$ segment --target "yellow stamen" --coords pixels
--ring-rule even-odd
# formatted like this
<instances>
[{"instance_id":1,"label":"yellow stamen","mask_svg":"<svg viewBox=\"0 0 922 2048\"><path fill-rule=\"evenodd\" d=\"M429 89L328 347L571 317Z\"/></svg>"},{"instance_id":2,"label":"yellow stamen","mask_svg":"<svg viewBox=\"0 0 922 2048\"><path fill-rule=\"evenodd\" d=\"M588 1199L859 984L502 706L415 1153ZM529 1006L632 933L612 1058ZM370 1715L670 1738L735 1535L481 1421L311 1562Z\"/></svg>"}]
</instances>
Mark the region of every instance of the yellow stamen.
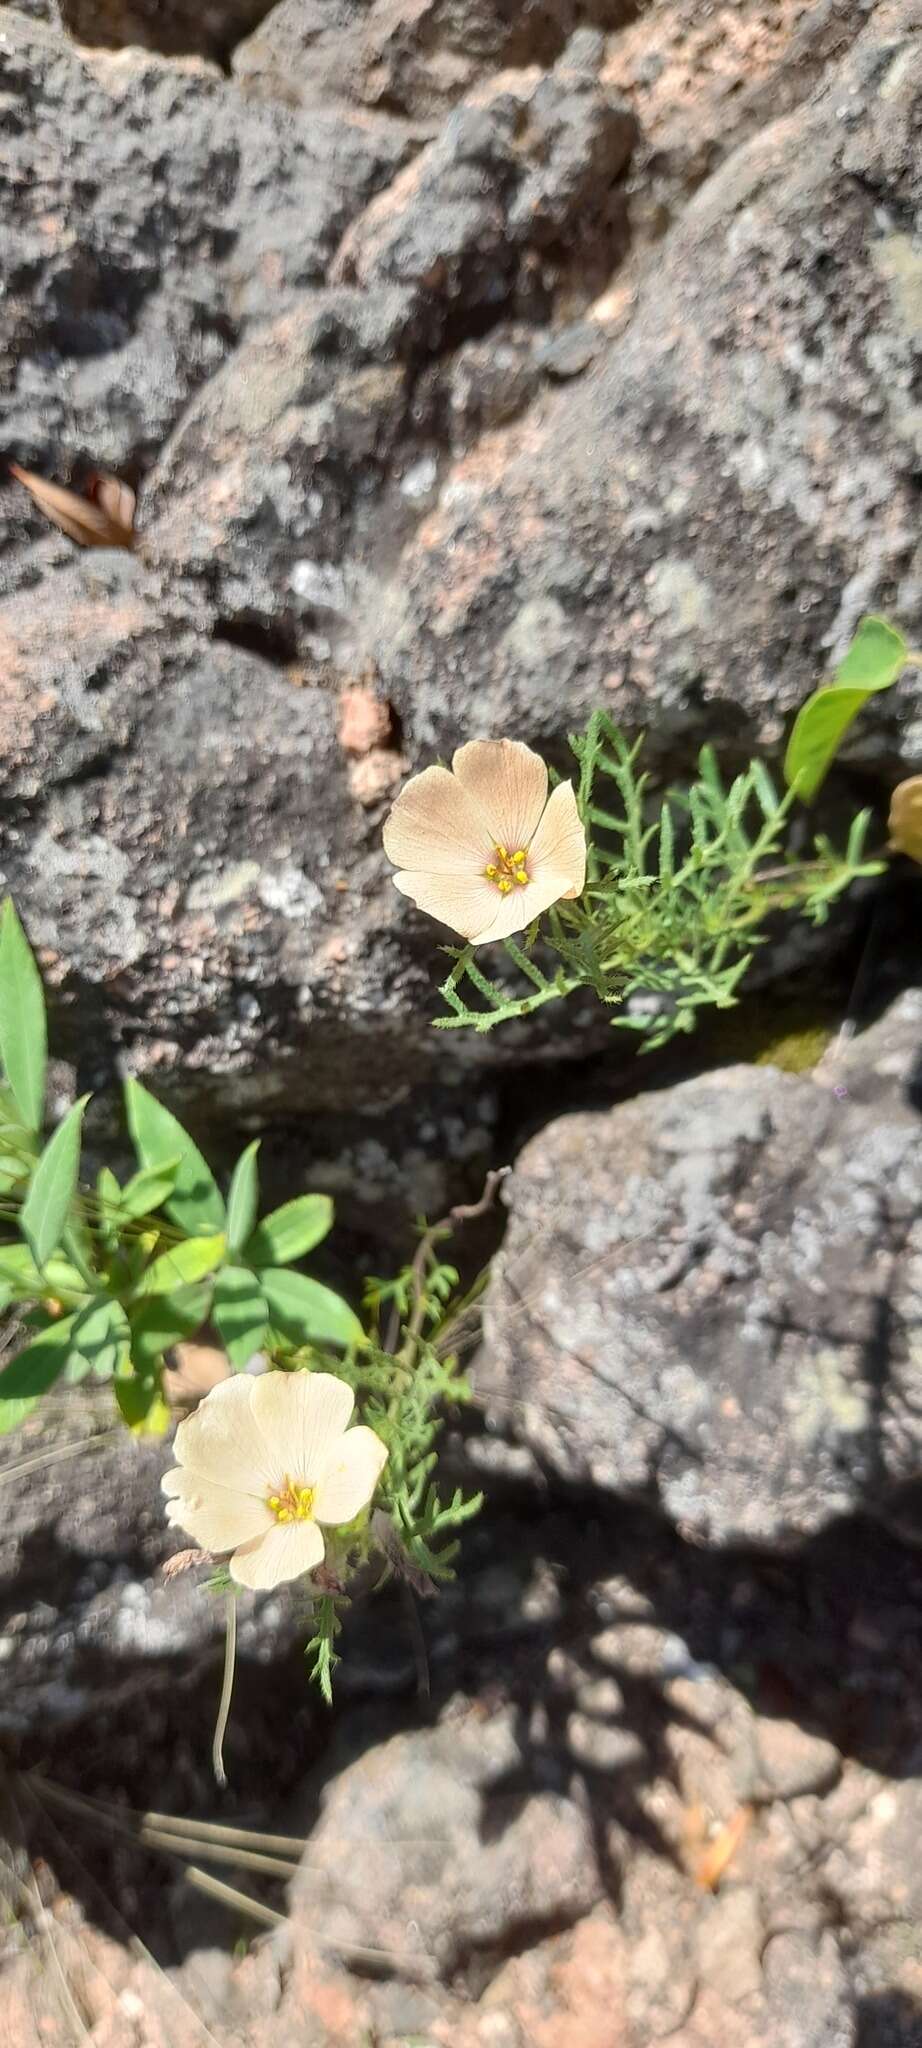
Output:
<instances>
[{"instance_id":1,"label":"yellow stamen","mask_svg":"<svg viewBox=\"0 0 922 2048\"><path fill-rule=\"evenodd\" d=\"M314 1489L294 1481L286 1474L284 1488L281 1493L268 1497L267 1504L279 1524L312 1519Z\"/></svg>"},{"instance_id":2,"label":"yellow stamen","mask_svg":"<svg viewBox=\"0 0 922 2048\"><path fill-rule=\"evenodd\" d=\"M514 886L525 887L529 880L526 849L519 849L511 853L501 844L497 843L495 850L496 859L488 864L483 871L486 879L490 880L502 895L508 895Z\"/></svg>"}]
</instances>

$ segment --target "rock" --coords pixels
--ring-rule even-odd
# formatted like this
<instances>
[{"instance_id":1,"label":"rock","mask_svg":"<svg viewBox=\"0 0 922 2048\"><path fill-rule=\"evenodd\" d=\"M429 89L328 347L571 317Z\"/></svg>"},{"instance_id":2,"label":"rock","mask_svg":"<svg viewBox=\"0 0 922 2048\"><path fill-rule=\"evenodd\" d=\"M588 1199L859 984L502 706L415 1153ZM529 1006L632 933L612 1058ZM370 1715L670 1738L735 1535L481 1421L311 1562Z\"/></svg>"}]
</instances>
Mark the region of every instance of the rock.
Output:
<instances>
[{"instance_id":1,"label":"rock","mask_svg":"<svg viewBox=\"0 0 922 2048\"><path fill-rule=\"evenodd\" d=\"M541 346L536 355L537 366L548 376L556 380L566 380L581 375L603 350L604 338L599 326L589 321L572 323L552 334Z\"/></svg>"},{"instance_id":2,"label":"rock","mask_svg":"<svg viewBox=\"0 0 922 2048\"><path fill-rule=\"evenodd\" d=\"M469 1978L475 1985L492 1957L500 1958L517 1928L528 1928L533 1941L588 1912L601 1895L588 1818L570 1799L553 1792L537 1792L524 1803L511 1788L520 1759L512 1716L458 1703L432 1731L397 1735L342 1768L323 1796L321 1817L312 1834L310 1862L293 1893L293 1912L314 1919L319 1885L324 1899L323 1939L342 1955L374 1949L387 1952L396 1975L421 1981Z\"/></svg>"},{"instance_id":3,"label":"rock","mask_svg":"<svg viewBox=\"0 0 922 2048\"><path fill-rule=\"evenodd\" d=\"M140 46L172 57L190 53L223 62L238 41L250 33L268 9L272 0L209 0L202 6L195 0L53 0L66 29L78 42L97 47Z\"/></svg>"},{"instance_id":4,"label":"rock","mask_svg":"<svg viewBox=\"0 0 922 2048\"><path fill-rule=\"evenodd\" d=\"M919 1124L911 1098L922 1030L922 995L904 995L825 1077L737 1066L602 1113L585 1113L548 1126L522 1153L507 1191L511 1223L488 1296L484 1347L476 1375L481 1401L496 1420L565 1480L653 1499L696 1541L786 1544L815 1533L849 1511L886 1512L901 1486L921 1476L919 1364L911 1337L920 1316L917 1271L922 1232L918 1156Z\"/></svg>"},{"instance_id":5,"label":"rock","mask_svg":"<svg viewBox=\"0 0 922 2048\"><path fill-rule=\"evenodd\" d=\"M370 0L280 0L254 34L234 51L233 72L248 92L305 105L327 105L330 96L358 104L386 106L414 119L433 119L465 94L478 79L492 70L552 63L585 13L601 27L614 26L631 11L626 0L594 0L586 10L575 0L535 0L524 8L515 0Z\"/></svg>"},{"instance_id":6,"label":"rock","mask_svg":"<svg viewBox=\"0 0 922 2048\"><path fill-rule=\"evenodd\" d=\"M593 70L568 48L553 71L546 75L504 72L493 89L454 110L437 136L351 227L341 244L334 275L368 289L386 283L417 289L430 297L439 323L477 312L495 314L520 299L526 306L535 289L534 255L542 251L553 267L556 251L569 268L582 259L612 268L621 232L615 183L628 162L636 128L629 110L600 92Z\"/></svg>"},{"instance_id":7,"label":"rock","mask_svg":"<svg viewBox=\"0 0 922 2048\"><path fill-rule=\"evenodd\" d=\"M826 1739L810 1734L793 1722L762 1718L755 1739L752 1772L740 1785L741 1798L762 1800L772 1798L790 1800L806 1794L821 1794L831 1789L838 1780L842 1762L835 1745Z\"/></svg>"},{"instance_id":8,"label":"rock","mask_svg":"<svg viewBox=\"0 0 922 2048\"><path fill-rule=\"evenodd\" d=\"M220 76L201 66L179 67L142 51L83 50L7 8L0 48L0 104L29 107L27 140L14 127L2 228L3 270L9 281L3 310L5 445L30 467L46 468L64 482L75 461L106 468L147 466L194 391L216 371L250 314L263 320L306 284L321 279L348 220L397 169L409 146L399 124L367 114L313 112L310 119L244 102ZM44 531L39 518L17 492L14 518L31 533ZM171 162L170 192L163 184L162 165Z\"/></svg>"},{"instance_id":9,"label":"rock","mask_svg":"<svg viewBox=\"0 0 922 2048\"><path fill-rule=\"evenodd\" d=\"M922 595L913 495L919 432L911 394L918 335L914 251L902 227L920 203L919 160L910 140L922 64L918 0L891 0L874 9L842 62L826 71L817 95L754 135L708 179L637 279L634 312L586 377L541 404L524 439L514 427L462 471L401 557L402 598L376 648L384 684L416 753L445 749L471 730L472 701L478 730L548 736L601 702L632 727L649 724L656 753L672 764L705 737L741 748L778 746L789 719L867 609L885 608L913 627ZM895 778L911 764L920 742L916 683L908 677L856 726L848 757ZM358 234L364 260L373 261L367 216ZM554 631L531 630L536 619L556 621ZM394 248L382 230L377 259Z\"/></svg>"}]
</instances>

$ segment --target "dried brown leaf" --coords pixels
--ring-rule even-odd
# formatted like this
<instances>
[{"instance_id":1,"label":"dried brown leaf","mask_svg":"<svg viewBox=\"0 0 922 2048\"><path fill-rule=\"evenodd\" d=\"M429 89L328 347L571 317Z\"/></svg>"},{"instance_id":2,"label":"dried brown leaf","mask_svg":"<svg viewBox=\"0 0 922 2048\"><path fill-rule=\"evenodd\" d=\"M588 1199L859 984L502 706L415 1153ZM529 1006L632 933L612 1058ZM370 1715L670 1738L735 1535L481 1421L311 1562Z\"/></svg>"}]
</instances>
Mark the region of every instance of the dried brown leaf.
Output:
<instances>
[{"instance_id":1,"label":"dried brown leaf","mask_svg":"<svg viewBox=\"0 0 922 2048\"><path fill-rule=\"evenodd\" d=\"M744 1804L717 1833L694 1862L692 1874L696 1883L703 1889L716 1891L731 1862L739 1850L753 1819L753 1808Z\"/></svg>"},{"instance_id":2,"label":"dried brown leaf","mask_svg":"<svg viewBox=\"0 0 922 2048\"><path fill-rule=\"evenodd\" d=\"M133 525L134 493L115 478L96 476L91 485L92 496L84 497L64 487L53 484L11 462L9 468L11 475L22 484L47 519L73 540L84 547L105 547L132 550L135 540Z\"/></svg>"}]
</instances>

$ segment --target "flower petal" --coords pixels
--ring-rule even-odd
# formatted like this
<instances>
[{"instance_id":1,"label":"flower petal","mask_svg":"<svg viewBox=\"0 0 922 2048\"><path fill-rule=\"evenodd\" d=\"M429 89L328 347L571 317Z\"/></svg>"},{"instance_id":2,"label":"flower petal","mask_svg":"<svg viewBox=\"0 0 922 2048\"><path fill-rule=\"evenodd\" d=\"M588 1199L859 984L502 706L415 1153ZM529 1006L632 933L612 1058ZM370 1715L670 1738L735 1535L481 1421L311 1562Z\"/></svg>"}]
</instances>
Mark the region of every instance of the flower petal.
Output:
<instances>
[{"instance_id":1,"label":"flower petal","mask_svg":"<svg viewBox=\"0 0 922 2048\"><path fill-rule=\"evenodd\" d=\"M383 839L386 855L396 866L433 875L464 872L481 873L493 850L489 829L480 809L468 796L455 776L444 767L432 766L410 780L397 797L384 826Z\"/></svg>"},{"instance_id":2,"label":"flower petal","mask_svg":"<svg viewBox=\"0 0 922 2048\"><path fill-rule=\"evenodd\" d=\"M472 741L459 748L453 756L453 772L462 788L484 814L489 827L491 844L504 846L511 852L527 847L538 825L547 799L548 773L544 760L524 743L502 739L497 741Z\"/></svg>"},{"instance_id":3,"label":"flower petal","mask_svg":"<svg viewBox=\"0 0 922 2048\"><path fill-rule=\"evenodd\" d=\"M392 876L396 888L415 903L420 910L436 919L466 939L472 938L474 934L495 912L497 905L503 901L494 885L482 875L403 872Z\"/></svg>"},{"instance_id":4,"label":"flower petal","mask_svg":"<svg viewBox=\"0 0 922 2048\"><path fill-rule=\"evenodd\" d=\"M251 1397L256 1381L246 1375L236 1375L213 1386L192 1415L178 1426L173 1447L179 1464L218 1484L252 1494L269 1494L279 1476L252 1410Z\"/></svg>"},{"instance_id":5,"label":"flower petal","mask_svg":"<svg viewBox=\"0 0 922 2048\"><path fill-rule=\"evenodd\" d=\"M240 1585L259 1590L272 1588L312 1570L323 1560L325 1539L314 1521L306 1520L284 1524L275 1523L267 1533L237 1550L229 1561L230 1575Z\"/></svg>"},{"instance_id":6,"label":"flower petal","mask_svg":"<svg viewBox=\"0 0 922 2048\"><path fill-rule=\"evenodd\" d=\"M475 933L470 934L472 944L482 944L495 941L525 930L533 919L555 902L578 895L585 885L586 841L571 783L561 783L553 792L528 849L529 883L501 899L491 918Z\"/></svg>"},{"instance_id":7,"label":"flower petal","mask_svg":"<svg viewBox=\"0 0 922 2048\"><path fill-rule=\"evenodd\" d=\"M204 1549L220 1553L257 1538L275 1526L274 1518L265 1501L201 1478L195 1473L177 1467L163 1476L162 1489L171 1501L166 1515L169 1523L183 1529Z\"/></svg>"},{"instance_id":8,"label":"flower petal","mask_svg":"<svg viewBox=\"0 0 922 2048\"><path fill-rule=\"evenodd\" d=\"M273 1371L254 1379L252 1400L255 1418L272 1450L277 1472L301 1486L314 1485L339 1447L339 1442L352 1414L355 1399L351 1388L340 1378L324 1372L297 1371L291 1372Z\"/></svg>"},{"instance_id":9,"label":"flower petal","mask_svg":"<svg viewBox=\"0 0 922 2048\"><path fill-rule=\"evenodd\" d=\"M561 885L552 901L561 897L572 898L580 895L585 885L586 869L586 833L579 814L574 788L569 782L561 782L553 791L528 848L528 866L531 877L540 886L555 876Z\"/></svg>"},{"instance_id":10,"label":"flower petal","mask_svg":"<svg viewBox=\"0 0 922 2048\"><path fill-rule=\"evenodd\" d=\"M361 1425L346 1431L330 1464L316 1484L313 1512L319 1523L342 1524L351 1521L370 1500L388 1455L385 1445L371 1428Z\"/></svg>"}]
</instances>

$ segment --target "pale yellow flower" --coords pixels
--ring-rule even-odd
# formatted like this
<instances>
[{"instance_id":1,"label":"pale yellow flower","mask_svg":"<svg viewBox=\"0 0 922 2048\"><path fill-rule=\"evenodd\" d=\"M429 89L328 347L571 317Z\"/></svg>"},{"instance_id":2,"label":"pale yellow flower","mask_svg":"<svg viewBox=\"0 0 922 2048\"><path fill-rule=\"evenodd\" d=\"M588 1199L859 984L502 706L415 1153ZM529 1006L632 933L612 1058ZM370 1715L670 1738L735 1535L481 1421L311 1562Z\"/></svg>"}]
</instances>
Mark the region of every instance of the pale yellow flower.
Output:
<instances>
[{"instance_id":1,"label":"pale yellow flower","mask_svg":"<svg viewBox=\"0 0 922 2048\"><path fill-rule=\"evenodd\" d=\"M505 740L469 742L455 752L451 770L434 765L410 780L396 800L384 828L384 850L400 871L393 877L396 887L421 909L476 945L500 939L525 929L535 917L559 900L579 896L585 884L586 840L571 783L560 783L548 798L548 775L545 761L522 742Z\"/></svg>"},{"instance_id":2,"label":"pale yellow flower","mask_svg":"<svg viewBox=\"0 0 922 2048\"><path fill-rule=\"evenodd\" d=\"M889 815L889 844L892 850L903 853L922 865L922 775L916 775L902 782L893 790Z\"/></svg>"},{"instance_id":3,"label":"pale yellow flower","mask_svg":"<svg viewBox=\"0 0 922 2048\"><path fill-rule=\"evenodd\" d=\"M346 1525L369 1503L387 1457L385 1446L368 1426L347 1428L354 1404L352 1389L330 1373L271 1371L260 1376L236 1375L214 1386L191 1417L177 1428L174 1448L179 1464L164 1475L161 1486L171 1501L166 1517L211 1553L231 1552L229 1573L242 1586L267 1589L309 1572L322 1562L325 1546L320 1524Z\"/></svg>"}]
</instances>

